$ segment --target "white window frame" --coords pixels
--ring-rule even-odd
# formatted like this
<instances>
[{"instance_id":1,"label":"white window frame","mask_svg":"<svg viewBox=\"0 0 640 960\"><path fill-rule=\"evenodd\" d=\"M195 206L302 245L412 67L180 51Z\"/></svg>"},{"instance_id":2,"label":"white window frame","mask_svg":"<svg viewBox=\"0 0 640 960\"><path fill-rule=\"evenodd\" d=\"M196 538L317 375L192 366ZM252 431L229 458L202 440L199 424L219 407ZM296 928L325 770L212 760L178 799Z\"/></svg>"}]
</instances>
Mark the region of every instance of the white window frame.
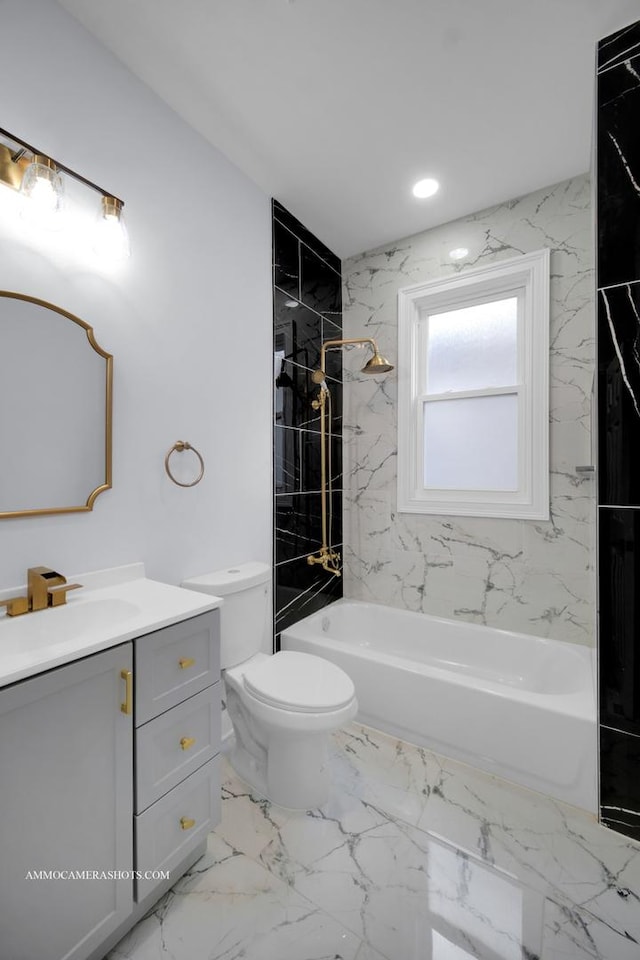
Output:
<instances>
[{"instance_id":1,"label":"white window frame","mask_svg":"<svg viewBox=\"0 0 640 960\"><path fill-rule=\"evenodd\" d=\"M450 277L429 281L403 288L398 292L398 511L403 513L442 514L456 516L549 519L549 249L545 249L467 270ZM423 414L425 400L493 395L518 393L518 489L514 491L436 489L424 487ZM504 387L429 395L424 392L428 316L510 296L518 296L518 339L517 383Z\"/></svg>"}]
</instances>

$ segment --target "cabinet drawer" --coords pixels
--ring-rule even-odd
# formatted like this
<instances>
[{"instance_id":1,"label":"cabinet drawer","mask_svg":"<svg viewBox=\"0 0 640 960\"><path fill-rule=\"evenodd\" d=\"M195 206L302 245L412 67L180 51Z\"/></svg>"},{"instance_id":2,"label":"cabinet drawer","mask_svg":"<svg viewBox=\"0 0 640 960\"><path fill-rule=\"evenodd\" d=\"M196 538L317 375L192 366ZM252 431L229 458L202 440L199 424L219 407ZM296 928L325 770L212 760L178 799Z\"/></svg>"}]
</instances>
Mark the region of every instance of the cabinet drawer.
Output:
<instances>
[{"instance_id":1,"label":"cabinet drawer","mask_svg":"<svg viewBox=\"0 0 640 960\"><path fill-rule=\"evenodd\" d=\"M142 871L171 870L195 847L204 840L220 819L220 776L218 755L207 763L141 814L135 817L136 853L136 870ZM159 879L136 879L136 901L140 901L158 885Z\"/></svg>"},{"instance_id":2,"label":"cabinet drawer","mask_svg":"<svg viewBox=\"0 0 640 960\"><path fill-rule=\"evenodd\" d=\"M141 637L135 642L135 674L136 680L135 721L137 727L219 680L219 610L214 610L207 613Z\"/></svg>"},{"instance_id":3,"label":"cabinet drawer","mask_svg":"<svg viewBox=\"0 0 640 960\"><path fill-rule=\"evenodd\" d=\"M140 813L174 787L182 780L219 752L221 711L220 702L220 681L140 727L136 731L136 812Z\"/></svg>"}]
</instances>

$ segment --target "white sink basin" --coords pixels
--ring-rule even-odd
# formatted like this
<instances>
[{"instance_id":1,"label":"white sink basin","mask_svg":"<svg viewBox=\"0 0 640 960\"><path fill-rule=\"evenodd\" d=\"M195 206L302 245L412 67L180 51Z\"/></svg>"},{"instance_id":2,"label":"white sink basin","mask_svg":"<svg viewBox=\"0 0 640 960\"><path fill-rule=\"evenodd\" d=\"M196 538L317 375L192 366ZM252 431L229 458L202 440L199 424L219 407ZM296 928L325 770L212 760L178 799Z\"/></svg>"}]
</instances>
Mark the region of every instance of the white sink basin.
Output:
<instances>
[{"instance_id":1,"label":"white sink basin","mask_svg":"<svg viewBox=\"0 0 640 960\"><path fill-rule=\"evenodd\" d=\"M73 577L82 584L84 589L73 592L65 605L15 617L0 614L0 687L144 635L218 607L222 601L218 598L195 592L145 578L142 563ZM24 592L24 587L4 592L10 596Z\"/></svg>"},{"instance_id":2,"label":"white sink basin","mask_svg":"<svg viewBox=\"0 0 640 960\"><path fill-rule=\"evenodd\" d=\"M125 621L135 619L141 612L137 604L115 597L96 599L89 599L83 602L70 602L65 605L11 618L6 617L0 625L0 656L32 651L42 646L58 646L92 634L97 630L102 631L122 626Z\"/></svg>"}]
</instances>

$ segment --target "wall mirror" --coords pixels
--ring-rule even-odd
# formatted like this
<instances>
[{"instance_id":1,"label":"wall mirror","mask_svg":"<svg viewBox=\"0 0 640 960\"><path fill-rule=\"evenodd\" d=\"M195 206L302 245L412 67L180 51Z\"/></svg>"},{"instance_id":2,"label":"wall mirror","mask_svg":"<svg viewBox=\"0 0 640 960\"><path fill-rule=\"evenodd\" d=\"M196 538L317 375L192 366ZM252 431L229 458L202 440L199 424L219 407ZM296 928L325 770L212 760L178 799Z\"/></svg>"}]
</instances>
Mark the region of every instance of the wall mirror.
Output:
<instances>
[{"instance_id":1,"label":"wall mirror","mask_svg":"<svg viewBox=\"0 0 640 960\"><path fill-rule=\"evenodd\" d=\"M111 487L112 411L112 357L97 344L92 327L74 315L46 301L16 293L0 290L0 519L91 510L97 496Z\"/></svg>"}]
</instances>

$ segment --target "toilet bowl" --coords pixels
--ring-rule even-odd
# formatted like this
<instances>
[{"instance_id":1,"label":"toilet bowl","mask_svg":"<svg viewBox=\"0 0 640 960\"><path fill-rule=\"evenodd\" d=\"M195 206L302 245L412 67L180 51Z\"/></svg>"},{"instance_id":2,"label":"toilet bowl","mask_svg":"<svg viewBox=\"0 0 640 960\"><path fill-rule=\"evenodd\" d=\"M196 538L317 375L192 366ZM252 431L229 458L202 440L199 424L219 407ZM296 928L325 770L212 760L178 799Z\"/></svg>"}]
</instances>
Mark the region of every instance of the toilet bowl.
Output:
<instances>
[{"instance_id":1,"label":"toilet bowl","mask_svg":"<svg viewBox=\"0 0 640 960\"><path fill-rule=\"evenodd\" d=\"M230 758L233 766L241 776L279 805L297 809L317 807L327 800L330 792L330 780L327 753L328 735L352 719L358 710L352 681L340 668L315 656L288 651L271 655L257 654L248 661L224 673L228 709L236 736L236 743Z\"/></svg>"},{"instance_id":2,"label":"toilet bowl","mask_svg":"<svg viewBox=\"0 0 640 960\"><path fill-rule=\"evenodd\" d=\"M341 668L317 656L285 650L270 656L261 650L269 621L269 585L271 570L267 565L253 562L183 581L182 587L221 596L221 664L227 710L233 727L234 741L229 758L236 772L258 792L279 805L295 809L310 809L323 805L331 792L328 757L329 734L351 720L358 710L353 682Z\"/></svg>"}]
</instances>

